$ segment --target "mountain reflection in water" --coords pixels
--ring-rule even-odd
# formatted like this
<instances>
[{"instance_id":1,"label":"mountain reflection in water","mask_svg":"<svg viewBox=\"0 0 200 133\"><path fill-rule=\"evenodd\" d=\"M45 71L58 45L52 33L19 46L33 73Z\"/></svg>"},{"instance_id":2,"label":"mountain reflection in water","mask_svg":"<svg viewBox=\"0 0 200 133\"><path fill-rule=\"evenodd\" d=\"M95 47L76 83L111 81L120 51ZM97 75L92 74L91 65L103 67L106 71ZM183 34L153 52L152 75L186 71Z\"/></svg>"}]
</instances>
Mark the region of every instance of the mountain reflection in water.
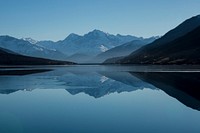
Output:
<instances>
[{"instance_id":1,"label":"mountain reflection in water","mask_svg":"<svg viewBox=\"0 0 200 133\"><path fill-rule=\"evenodd\" d=\"M94 68L90 67L62 67L47 69L45 70L44 68L40 69L21 70L3 71L0 72L2 76L0 76L0 94L9 94L21 90L26 90L28 91L36 89L63 89L67 90L70 94L75 95L80 93L84 93L95 98L99 98L117 92L117 93L137 91L146 88L154 90L162 90L170 96L175 98L185 105L193 109L200 110L200 95L199 91L200 87L200 76L198 72L169 72L147 71L146 67L143 68L145 72L142 72L142 69L134 69L134 71L130 71L128 68L127 71L120 71L119 67L117 69L110 67L106 68L106 67L103 68L99 66ZM149 70L154 70L153 68Z\"/></svg>"}]
</instances>

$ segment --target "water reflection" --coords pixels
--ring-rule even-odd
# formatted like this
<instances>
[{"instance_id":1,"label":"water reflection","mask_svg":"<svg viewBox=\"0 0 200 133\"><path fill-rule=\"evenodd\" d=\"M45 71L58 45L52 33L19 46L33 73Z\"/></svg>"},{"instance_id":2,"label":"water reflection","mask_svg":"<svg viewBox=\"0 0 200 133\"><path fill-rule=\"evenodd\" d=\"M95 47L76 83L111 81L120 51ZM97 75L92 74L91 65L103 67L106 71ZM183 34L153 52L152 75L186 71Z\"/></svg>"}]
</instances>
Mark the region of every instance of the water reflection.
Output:
<instances>
[{"instance_id":1,"label":"water reflection","mask_svg":"<svg viewBox=\"0 0 200 133\"><path fill-rule=\"evenodd\" d=\"M9 94L21 90L30 91L36 89L64 89L70 93L70 94L75 95L80 93L84 93L95 98L99 98L114 93L130 92L138 90L142 90L145 88L156 90L161 89L170 96L175 98L187 106L196 110L200 110L200 95L198 91L200 88L200 77L199 73L191 72L184 73L168 72L142 72L141 66L138 73L136 67L132 72L129 66L127 71L124 71L124 68L117 67L117 69L114 67L103 67L97 66L95 67L64 67L44 69L29 69L24 70L0 71L5 76L0 76L0 94ZM152 70L156 69L146 69L149 68L145 66L143 71Z\"/></svg>"},{"instance_id":2,"label":"water reflection","mask_svg":"<svg viewBox=\"0 0 200 133\"><path fill-rule=\"evenodd\" d=\"M151 84L167 93L169 95L175 98L187 106L192 108L195 109L200 110L200 95L199 91L200 87L200 74L198 73L182 73L170 72L166 73L152 72L154 73L148 72L150 73L131 73L134 77L138 77L138 78L143 80L143 81Z\"/></svg>"},{"instance_id":3,"label":"water reflection","mask_svg":"<svg viewBox=\"0 0 200 133\"><path fill-rule=\"evenodd\" d=\"M6 76L10 75L13 76L28 75L32 74L41 73L45 72L52 71L51 69L29 69L21 68L23 69L15 70L10 69L12 70L7 69L9 70L5 69L6 70L0 70L0 76Z\"/></svg>"}]
</instances>

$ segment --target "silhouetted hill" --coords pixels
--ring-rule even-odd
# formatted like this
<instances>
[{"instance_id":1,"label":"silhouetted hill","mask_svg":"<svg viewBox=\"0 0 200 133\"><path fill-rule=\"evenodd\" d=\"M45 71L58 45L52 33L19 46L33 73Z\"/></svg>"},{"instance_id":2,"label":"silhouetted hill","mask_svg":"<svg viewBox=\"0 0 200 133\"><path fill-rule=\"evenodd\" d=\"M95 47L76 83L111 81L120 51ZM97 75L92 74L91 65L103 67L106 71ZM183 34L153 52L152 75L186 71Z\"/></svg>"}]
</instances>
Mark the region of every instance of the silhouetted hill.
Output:
<instances>
[{"instance_id":1,"label":"silhouetted hill","mask_svg":"<svg viewBox=\"0 0 200 133\"><path fill-rule=\"evenodd\" d=\"M187 20L174 29L170 31L162 37L159 39L150 44L143 47L124 58L115 62L115 63L130 64L200 64L200 26L200 15L197 16Z\"/></svg>"},{"instance_id":2,"label":"silhouetted hill","mask_svg":"<svg viewBox=\"0 0 200 133\"><path fill-rule=\"evenodd\" d=\"M8 50L1 48L0 49L0 65L62 65L73 64L72 62L62 61L53 60L38 58L25 56L17 54L9 50Z\"/></svg>"},{"instance_id":3,"label":"silhouetted hill","mask_svg":"<svg viewBox=\"0 0 200 133\"><path fill-rule=\"evenodd\" d=\"M164 44L156 46L156 48L154 49L145 49L145 51L143 51L143 53L134 54L134 53L129 56L124 58L121 62L124 63L131 63L150 64L200 64L200 27L198 27L198 28L184 36L177 39L169 43Z\"/></svg>"}]
</instances>

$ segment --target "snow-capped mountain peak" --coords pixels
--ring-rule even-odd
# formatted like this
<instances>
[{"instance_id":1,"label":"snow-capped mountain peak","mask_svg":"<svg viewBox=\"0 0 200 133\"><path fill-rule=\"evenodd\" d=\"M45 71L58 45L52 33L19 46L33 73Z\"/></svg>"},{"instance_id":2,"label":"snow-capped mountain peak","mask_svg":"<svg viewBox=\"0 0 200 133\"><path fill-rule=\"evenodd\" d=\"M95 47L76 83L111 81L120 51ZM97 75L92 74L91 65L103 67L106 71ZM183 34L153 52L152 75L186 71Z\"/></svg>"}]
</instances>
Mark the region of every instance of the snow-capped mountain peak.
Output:
<instances>
[{"instance_id":1,"label":"snow-capped mountain peak","mask_svg":"<svg viewBox=\"0 0 200 133\"><path fill-rule=\"evenodd\" d=\"M27 41L32 44L36 44L38 41L33 39L29 37L30 38L22 38L22 40Z\"/></svg>"}]
</instances>

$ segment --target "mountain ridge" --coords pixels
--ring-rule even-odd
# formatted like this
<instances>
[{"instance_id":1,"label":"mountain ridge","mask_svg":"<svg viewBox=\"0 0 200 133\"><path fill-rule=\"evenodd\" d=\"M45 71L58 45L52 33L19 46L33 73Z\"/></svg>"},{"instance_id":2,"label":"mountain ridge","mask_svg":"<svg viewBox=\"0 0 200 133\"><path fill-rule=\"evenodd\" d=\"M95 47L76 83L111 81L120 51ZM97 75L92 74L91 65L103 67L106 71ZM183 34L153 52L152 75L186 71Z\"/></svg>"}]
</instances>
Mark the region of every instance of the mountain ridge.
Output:
<instances>
[{"instance_id":1,"label":"mountain ridge","mask_svg":"<svg viewBox=\"0 0 200 133\"><path fill-rule=\"evenodd\" d=\"M108 59L110 58L119 57L126 56L133 52L134 51L154 41L160 37L157 36L155 37L146 38L142 40L134 40L130 42L123 44L119 46L117 46L104 52L97 55L93 60L93 62L98 62L102 63Z\"/></svg>"},{"instance_id":2,"label":"mountain ridge","mask_svg":"<svg viewBox=\"0 0 200 133\"><path fill-rule=\"evenodd\" d=\"M33 44L26 40L26 41L22 39L17 39L17 38L6 35L7 36L0 36L0 47L6 49L10 50L14 52L22 55L36 57L40 58L55 59L60 60L64 58L65 58L66 55L58 51L50 49L40 46Z\"/></svg>"},{"instance_id":3,"label":"mountain ridge","mask_svg":"<svg viewBox=\"0 0 200 133\"><path fill-rule=\"evenodd\" d=\"M0 48L0 65L7 65L5 66L10 65L67 65L74 64L73 62L61 61L57 60L53 60L41 58L27 56L21 55L17 53L17 54L9 50L2 48Z\"/></svg>"},{"instance_id":4,"label":"mountain ridge","mask_svg":"<svg viewBox=\"0 0 200 133\"><path fill-rule=\"evenodd\" d=\"M200 63L198 57L199 48L198 44L200 40L199 39L198 37L200 24L200 19L199 15L188 19L175 28L166 33L166 34L152 43L142 47L134 52L127 56L122 59L115 61L115 63L126 64L161 64L159 65L166 64L193 64ZM180 49L184 47L186 51ZM190 56L194 57L195 59L190 58ZM194 51L196 55L195 57L194 55ZM194 48L191 47L193 46Z\"/></svg>"},{"instance_id":5,"label":"mountain ridge","mask_svg":"<svg viewBox=\"0 0 200 133\"><path fill-rule=\"evenodd\" d=\"M55 42L49 41L51 42L42 41L38 41L40 42L36 43L37 45L45 47L50 49L54 49L63 53L69 56L65 59L69 59L70 57L70 60L76 61L79 63L86 63L91 62L91 58L92 59L97 55L115 47L132 41L135 40L144 40L144 38L143 37L139 37L128 35L121 35L119 34L115 35L104 32L100 30L95 29L95 30L89 32L83 35L79 35L74 33L69 34L64 40L62 40ZM84 55L84 59L82 60L81 61L81 56L79 57L76 55Z\"/></svg>"}]
</instances>

